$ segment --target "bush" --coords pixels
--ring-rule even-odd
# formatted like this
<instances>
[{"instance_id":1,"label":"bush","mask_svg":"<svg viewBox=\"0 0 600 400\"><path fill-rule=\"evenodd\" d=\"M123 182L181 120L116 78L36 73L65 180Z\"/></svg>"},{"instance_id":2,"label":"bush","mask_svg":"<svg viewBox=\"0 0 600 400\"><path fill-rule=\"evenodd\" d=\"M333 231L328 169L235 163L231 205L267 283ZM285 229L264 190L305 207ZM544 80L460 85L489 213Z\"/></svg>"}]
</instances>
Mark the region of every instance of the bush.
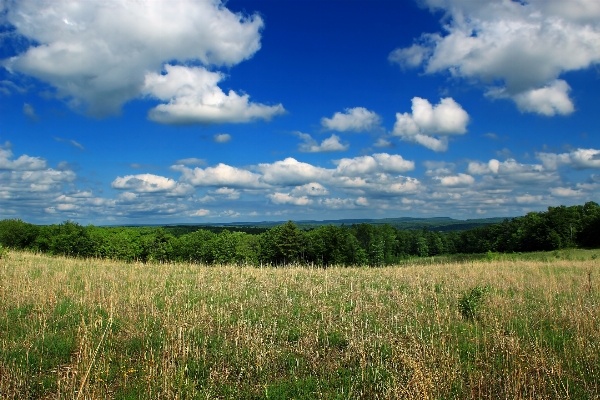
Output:
<instances>
[{"instance_id":1,"label":"bush","mask_svg":"<svg viewBox=\"0 0 600 400\"><path fill-rule=\"evenodd\" d=\"M467 320L473 320L478 317L478 313L483 304L484 296L489 292L490 288L487 286L482 287L480 286L476 286L469 291L463 294L459 300L458 304L460 312L463 318Z\"/></svg>"},{"instance_id":2,"label":"bush","mask_svg":"<svg viewBox=\"0 0 600 400\"><path fill-rule=\"evenodd\" d=\"M0 259L2 259L6 257L8 253L8 249L0 244Z\"/></svg>"}]
</instances>

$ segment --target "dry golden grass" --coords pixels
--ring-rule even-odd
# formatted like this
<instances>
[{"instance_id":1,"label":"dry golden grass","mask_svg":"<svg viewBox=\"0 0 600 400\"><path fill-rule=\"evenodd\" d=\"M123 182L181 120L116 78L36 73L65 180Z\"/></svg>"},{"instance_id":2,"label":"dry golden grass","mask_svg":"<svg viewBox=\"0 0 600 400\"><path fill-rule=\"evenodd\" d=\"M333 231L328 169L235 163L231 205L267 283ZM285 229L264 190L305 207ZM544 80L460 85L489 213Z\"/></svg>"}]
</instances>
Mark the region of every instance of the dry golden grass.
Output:
<instances>
[{"instance_id":1,"label":"dry golden grass","mask_svg":"<svg viewBox=\"0 0 600 400\"><path fill-rule=\"evenodd\" d=\"M132 264L111 261L58 258L12 251L0 263L0 398L119 399L136 398L360 398L453 399L598 398L600 394L600 269L594 260L503 261L376 268L276 269L224 266ZM474 319L465 319L458 303L473 287L488 288Z\"/></svg>"}]
</instances>

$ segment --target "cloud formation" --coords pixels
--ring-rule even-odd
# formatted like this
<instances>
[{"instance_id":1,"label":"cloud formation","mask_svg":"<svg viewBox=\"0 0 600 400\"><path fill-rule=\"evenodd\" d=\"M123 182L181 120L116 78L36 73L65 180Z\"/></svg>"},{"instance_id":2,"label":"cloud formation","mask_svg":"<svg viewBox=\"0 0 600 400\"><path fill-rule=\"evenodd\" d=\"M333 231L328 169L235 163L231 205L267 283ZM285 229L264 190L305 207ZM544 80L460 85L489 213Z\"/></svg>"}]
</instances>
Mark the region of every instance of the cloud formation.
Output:
<instances>
[{"instance_id":1,"label":"cloud formation","mask_svg":"<svg viewBox=\"0 0 600 400\"><path fill-rule=\"evenodd\" d=\"M226 133L221 133L223 134L218 134L214 135L213 140L214 142L219 143L226 143L232 140L232 136Z\"/></svg>"},{"instance_id":2,"label":"cloud formation","mask_svg":"<svg viewBox=\"0 0 600 400\"><path fill-rule=\"evenodd\" d=\"M171 195L176 196L181 196L189 194L194 190L190 185L179 183L172 179L152 174L139 174L137 175L129 175L122 177L118 177L111 183L111 187L115 189L126 190L131 190L138 193L148 193L167 192Z\"/></svg>"},{"instance_id":3,"label":"cloud formation","mask_svg":"<svg viewBox=\"0 0 600 400\"><path fill-rule=\"evenodd\" d=\"M414 169L414 162L404 159L399 155L392 155L385 153L379 153L372 156L363 156L352 158L346 158L334 161L337 166L334 174L338 176L357 177L368 175L375 173L404 173Z\"/></svg>"},{"instance_id":4,"label":"cloud formation","mask_svg":"<svg viewBox=\"0 0 600 400\"><path fill-rule=\"evenodd\" d=\"M180 181L190 184L197 187L217 187L240 188L263 188L267 186L259 181L260 175L254 173L246 170L220 163L214 167L201 168L197 167L192 169L182 165L175 165L170 168L174 171L182 173Z\"/></svg>"},{"instance_id":5,"label":"cloud formation","mask_svg":"<svg viewBox=\"0 0 600 400\"><path fill-rule=\"evenodd\" d=\"M232 66L252 57L259 50L263 21L259 15L243 15L229 11L220 0L182 0L175 2L108 0L100 2L86 1L75 4L65 0L41 2L34 0L24 0L16 2L3 2L4 20L15 28L15 33L34 43L22 53L0 62L8 70L32 76L51 85L56 91L56 96L67 100L72 107L86 110L90 115L101 116L119 113L122 104L145 94L166 102L149 111L149 118L157 122L173 124L236 122L245 122L257 119L268 119L284 111L282 105L270 106L248 102L249 95L239 95L232 91L225 95L216 84L225 76L198 66L165 65L167 76L161 75L164 63L200 63L204 66Z\"/></svg>"},{"instance_id":6,"label":"cloud formation","mask_svg":"<svg viewBox=\"0 0 600 400\"><path fill-rule=\"evenodd\" d=\"M341 151L345 151L349 149L349 144L344 144L340 142L340 137L334 134L330 137L323 140L320 144L315 140L308 134L297 132L297 135L305 142L299 145L298 149L302 152L313 153L334 152Z\"/></svg>"},{"instance_id":7,"label":"cloud formation","mask_svg":"<svg viewBox=\"0 0 600 400\"><path fill-rule=\"evenodd\" d=\"M586 169L590 168L593 169L600 168L600 150L592 149L583 149L579 148L568 153L560 153L562 154L540 152L536 153L535 157L540 160L547 170L555 170L564 166L569 166L575 169Z\"/></svg>"},{"instance_id":8,"label":"cloud formation","mask_svg":"<svg viewBox=\"0 0 600 400\"><path fill-rule=\"evenodd\" d=\"M464 171L457 171L462 164L439 161L424 161L424 179L403 175L415 171L415 163L397 154L382 153L332 160L332 166L324 167L290 158L255 166L237 167L220 163L214 166L193 168L185 165L203 161L196 159L180 160L171 169L179 176L169 177L146 173L116 177L110 186L118 191L113 198L98 197L89 189L76 188L83 182L66 165L58 169L49 168L46 159L24 155L15 158L9 144L0 147L0 212L3 218L18 217L23 210L42 221L57 221L76 218L92 218L142 221L150 217L168 220L196 217L235 218L243 215L254 218L257 204L267 205L266 215L310 215L327 210L334 212L345 210L410 211L420 214L439 214L450 207L456 216L470 217L474 214L515 215L537 208L558 203L574 203L597 198L600 179L592 174L587 181L571 182L566 178L571 174L559 174L557 170L599 168L600 151L593 149L577 149L564 153L535 153L540 163L521 163L514 159L469 162Z\"/></svg>"},{"instance_id":9,"label":"cloud formation","mask_svg":"<svg viewBox=\"0 0 600 400\"><path fill-rule=\"evenodd\" d=\"M510 158L503 162L491 158L488 163L474 162L470 162L467 168L467 172L472 175L487 175L487 181L490 186L503 186L515 184L526 185L533 185L545 183L555 182L560 178L555 172L547 169L541 164L526 164L520 163Z\"/></svg>"},{"instance_id":10,"label":"cloud formation","mask_svg":"<svg viewBox=\"0 0 600 400\"><path fill-rule=\"evenodd\" d=\"M521 110L551 116L556 114L567 115L574 111L572 100L568 97L569 85L558 77L565 72L579 70L600 63L600 8L595 0L572 0L568 1L544 0L517 1L489 0L475 2L462 0L423 0L422 4L433 12L444 11L443 26L445 34L424 34L410 47L397 49L391 52L389 59L405 68L423 67L426 74L446 72L455 77L478 81L489 88L487 95L496 98L511 98Z\"/></svg>"},{"instance_id":11,"label":"cloud formation","mask_svg":"<svg viewBox=\"0 0 600 400\"><path fill-rule=\"evenodd\" d=\"M420 144L428 148L437 152L442 152L447 150L448 144L447 136L454 135L461 135L467 132L466 127L469 121L469 116L463 108L451 98L445 98L441 99L440 103L434 106L428 100L417 97L412 98L412 113L397 113L395 125L391 134L402 138L402 140Z\"/></svg>"},{"instance_id":12,"label":"cloud formation","mask_svg":"<svg viewBox=\"0 0 600 400\"><path fill-rule=\"evenodd\" d=\"M333 130L341 132L351 131L356 132L371 131L380 128L381 118L377 114L362 107L346 108L343 113L339 112L335 113L332 118L321 118L321 125L327 130Z\"/></svg>"},{"instance_id":13,"label":"cloud formation","mask_svg":"<svg viewBox=\"0 0 600 400\"><path fill-rule=\"evenodd\" d=\"M30 104L26 103L24 103L23 108L23 112L26 117L32 121L37 121L40 119L39 118L35 112L35 109Z\"/></svg>"},{"instance_id":14,"label":"cloud formation","mask_svg":"<svg viewBox=\"0 0 600 400\"><path fill-rule=\"evenodd\" d=\"M275 204L290 204L300 206L304 206L313 203L313 200L309 199L307 196L295 197L290 194L276 192L272 194L268 195L269 199Z\"/></svg>"},{"instance_id":15,"label":"cloud formation","mask_svg":"<svg viewBox=\"0 0 600 400\"><path fill-rule=\"evenodd\" d=\"M149 111L148 118L153 121L165 124L183 125L193 124L243 123L258 119L269 120L274 116L285 112L283 105L269 106L250 102L248 94L240 95L231 90L227 95L216 84L225 77L223 73L211 72L202 67L190 67L171 65L166 64L165 69L166 74L154 73L146 74L143 90L144 94L168 103L160 104ZM226 139L225 135L221 140Z\"/></svg>"}]
</instances>

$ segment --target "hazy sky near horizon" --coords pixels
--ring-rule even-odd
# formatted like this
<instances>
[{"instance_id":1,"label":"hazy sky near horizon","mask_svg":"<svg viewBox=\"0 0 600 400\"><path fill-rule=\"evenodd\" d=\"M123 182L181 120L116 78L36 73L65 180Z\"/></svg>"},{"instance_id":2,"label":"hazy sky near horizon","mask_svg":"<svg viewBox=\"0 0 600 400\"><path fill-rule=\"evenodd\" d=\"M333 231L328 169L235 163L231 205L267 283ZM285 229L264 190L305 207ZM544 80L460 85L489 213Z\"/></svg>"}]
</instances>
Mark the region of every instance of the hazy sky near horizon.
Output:
<instances>
[{"instance_id":1,"label":"hazy sky near horizon","mask_svg":"<svg viewBox=\"0 0 600 400\"><path fill-rule=\"evenodd\" d=\"M67 220L97 224L192 223L279 220L448 216L461 219L520 215L552 206L600 202L600 3L596 0L237 0L120 0L86 1L0 0L0 218L17 218L36 223L55 223Z\"/></svg>"}]
</instances>

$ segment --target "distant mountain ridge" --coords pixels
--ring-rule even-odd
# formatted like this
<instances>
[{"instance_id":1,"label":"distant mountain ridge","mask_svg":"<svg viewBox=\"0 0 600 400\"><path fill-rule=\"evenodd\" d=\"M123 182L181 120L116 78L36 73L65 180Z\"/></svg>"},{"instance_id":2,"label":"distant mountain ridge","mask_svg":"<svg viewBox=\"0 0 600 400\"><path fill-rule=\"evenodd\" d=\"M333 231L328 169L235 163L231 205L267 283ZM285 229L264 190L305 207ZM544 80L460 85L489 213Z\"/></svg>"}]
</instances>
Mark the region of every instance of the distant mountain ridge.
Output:
<instances>
[{"instance_id":1,"label":"distant mountain ridge","mask_svg":"<svg viewBox=\"0 0 600 400\"><path fill-rule=\"evenodd\" d=\"M425 228L430 231L444 232L469 230L474 228L502 222L506 219L512 219L512 217L502 217L460 220L447 217L417 218L412 217L401 217L397 218L369 219L348 219L326 220L301 220L293 221L298 227L304 230L315 229L324 225L331 225L338 226L345 225L349 226L365 223L375 225L389 224L397 229L404 230L419 230ZM172 230L176 231L180 234L193 231L199 229L205 229L213 231L219 231L227 229L238 231L246 231L249 233L258 233L278 225L283 224L288 221L261 221L259 222L240 222L218 223L208 223L200 224L192 223L149 225L126 225L129 226L164 226L168 231Z\"/></svg>"}]
</instances>

